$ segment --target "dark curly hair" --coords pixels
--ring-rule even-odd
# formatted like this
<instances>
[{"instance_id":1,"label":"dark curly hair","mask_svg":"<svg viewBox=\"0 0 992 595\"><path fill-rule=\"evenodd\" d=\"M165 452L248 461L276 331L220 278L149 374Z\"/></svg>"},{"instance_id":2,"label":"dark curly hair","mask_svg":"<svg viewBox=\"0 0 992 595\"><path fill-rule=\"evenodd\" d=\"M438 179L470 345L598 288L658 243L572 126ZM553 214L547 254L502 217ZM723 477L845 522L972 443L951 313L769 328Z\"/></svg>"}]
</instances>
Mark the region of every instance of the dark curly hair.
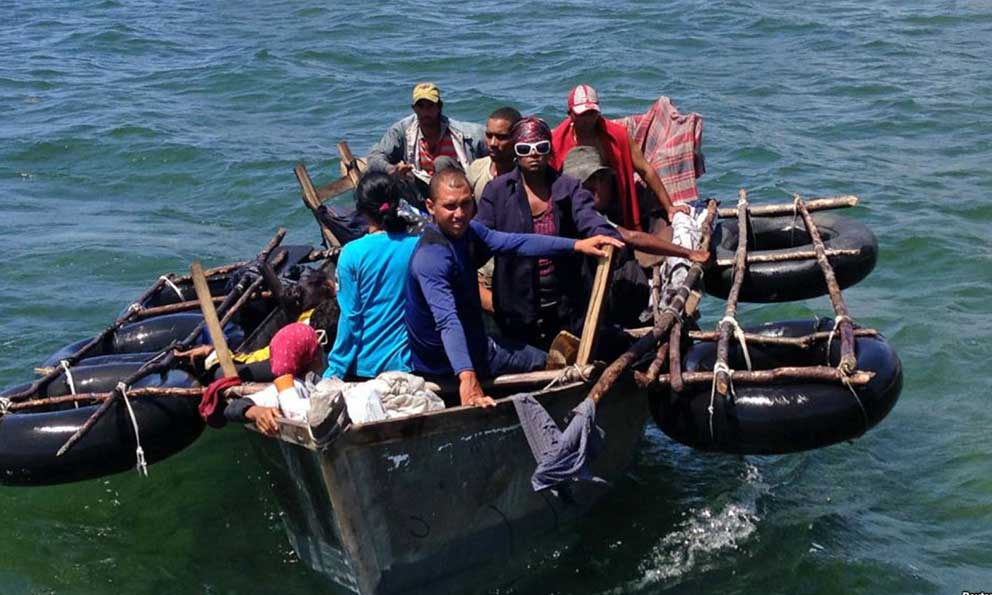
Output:
<instances>
[{"instance_id":1,"label":"dark curly hair","mask_svg":"<svg viewBox=\"0 0 992 595\"><path fill-rule=\"evenodd\" d=\"M407 230L407 222L398 215L397 210L400 198L404 195L404 189L395 177L382 173L375 172L364 175L358 185L355 192L356 210L367 217L378 226L389 232L401 232Z\"/></svg>"}]
</instances>

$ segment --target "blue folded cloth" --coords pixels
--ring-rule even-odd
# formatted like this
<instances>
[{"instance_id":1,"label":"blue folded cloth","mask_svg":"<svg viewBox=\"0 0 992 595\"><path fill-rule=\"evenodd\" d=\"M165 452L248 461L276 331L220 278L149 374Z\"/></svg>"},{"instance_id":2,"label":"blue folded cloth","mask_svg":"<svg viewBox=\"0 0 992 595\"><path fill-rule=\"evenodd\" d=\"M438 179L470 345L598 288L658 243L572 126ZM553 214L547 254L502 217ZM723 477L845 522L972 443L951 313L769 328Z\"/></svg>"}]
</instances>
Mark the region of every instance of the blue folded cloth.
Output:
<instances>
[{"instance_id":1,"label":"blue folded cloth","mask_svg":"<svg viewBox=\"0 0 992 595\"><path fill-rule=\"evenodd\" d=\"M580 481L607 482L593 475L587 466L602 450L606 434L595 422L596 405L591 399L585 398L572 412L573 416L563 432L541 404L531 394L525 393L513 396L513 402L529 445L537 463L537 467L532 477L532 487L536 491L552 488L565 482Z\"/></svg>"}]
</instances>

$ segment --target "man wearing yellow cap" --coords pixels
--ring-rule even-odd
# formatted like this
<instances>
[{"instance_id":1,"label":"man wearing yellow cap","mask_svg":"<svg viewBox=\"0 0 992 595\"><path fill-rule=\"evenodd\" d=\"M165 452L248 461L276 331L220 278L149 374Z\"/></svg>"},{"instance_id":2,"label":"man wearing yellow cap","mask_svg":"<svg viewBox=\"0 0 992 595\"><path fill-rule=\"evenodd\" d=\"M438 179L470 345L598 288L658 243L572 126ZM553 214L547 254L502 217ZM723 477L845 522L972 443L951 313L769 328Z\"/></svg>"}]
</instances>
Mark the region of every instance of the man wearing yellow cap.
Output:
<instances>
[{"instance_id":1,"label":"man wearing yellow cap","mask_svg":"<svg viewBox=\"0 0 992 595\"><path fill-rule=\"evenodd\" d=\"M426 187L435 171L457 164L465 171L473 160L489 154L485 142L485 129L479 125L450 119L442 114L443 103L438 85L429 82L415 84L412 94L412 108L414 113L393 124L370 152L368 158L368 170L403 175L411 175L424 184L421 189L426 191Z\"/></svg>"}]
</instances>

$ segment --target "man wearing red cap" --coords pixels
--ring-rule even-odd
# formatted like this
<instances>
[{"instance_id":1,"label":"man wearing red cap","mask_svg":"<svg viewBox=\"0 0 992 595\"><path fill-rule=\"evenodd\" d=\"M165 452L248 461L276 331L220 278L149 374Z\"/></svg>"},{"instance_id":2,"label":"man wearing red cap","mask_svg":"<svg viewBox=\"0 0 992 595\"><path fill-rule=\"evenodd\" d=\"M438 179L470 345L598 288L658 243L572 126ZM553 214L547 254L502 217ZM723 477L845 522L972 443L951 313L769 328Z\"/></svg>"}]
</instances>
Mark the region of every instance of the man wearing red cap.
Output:
<instances>
[{"instance_id":1,"label":"man wearing red cap","mask_svg":"<svg viewBox=\"0 0 992 595\"><path fill-rule=\"evenodd\" d=\"M626 128L622 125L611 122L602 117L597 93L590 85L580 84L571 91L568 98L568 116L552 132L553 153L551 163L554 168L561 170L568 152L575 146L590 146L595 148L616 174L620 213L625 228L640 229L642 220L634 179L634 171L638 173L657 198L669 221L679 211L688 212L688 206L674 206L658 175L647 161L639 147L632 143Z\"/></svg>"}]
</instances>

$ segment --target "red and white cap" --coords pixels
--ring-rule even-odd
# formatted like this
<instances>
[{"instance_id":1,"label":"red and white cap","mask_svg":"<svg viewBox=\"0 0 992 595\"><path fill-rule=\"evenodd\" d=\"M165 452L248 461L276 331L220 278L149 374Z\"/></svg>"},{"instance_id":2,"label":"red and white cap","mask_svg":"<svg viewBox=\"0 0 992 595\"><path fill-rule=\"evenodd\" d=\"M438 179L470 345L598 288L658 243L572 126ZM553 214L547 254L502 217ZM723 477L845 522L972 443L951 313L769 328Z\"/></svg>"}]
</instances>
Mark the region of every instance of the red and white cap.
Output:
<instances>
[{"instance_id":1,"label":"red and white cap","mask_svg":"<svg viewBox=\"0 0 992 595\"><path fill-rule=\"evenodd\" d=\"M601 112L599 105L598 95L595 89L588 85L580 84L573 89L569 94L568 99L568 112L578 115L590 110Z\"/></svg>"}]
</instances>

